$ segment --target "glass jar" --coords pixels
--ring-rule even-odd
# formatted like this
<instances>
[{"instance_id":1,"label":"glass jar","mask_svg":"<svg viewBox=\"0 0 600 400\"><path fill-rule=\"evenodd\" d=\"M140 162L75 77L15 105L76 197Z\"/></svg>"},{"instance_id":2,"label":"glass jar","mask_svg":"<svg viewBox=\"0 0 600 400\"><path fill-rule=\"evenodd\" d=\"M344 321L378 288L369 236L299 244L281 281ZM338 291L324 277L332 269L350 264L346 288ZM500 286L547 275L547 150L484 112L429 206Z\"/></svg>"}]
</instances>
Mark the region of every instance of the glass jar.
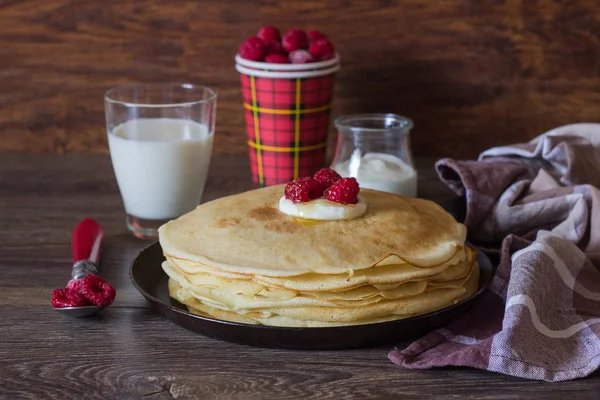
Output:
<instances>
[{"instance_id":1,"label":"glass jar","mask_svg":"<svg viewBox=\"0 0 600 400\"><path fill-rule=\"evenodd\" d=\"M410 147L410 133L413 123L409 118L389 113L378 113L374 114L360 114L343 116L335 120L335 125L338 131L338 136L336 150L331 167L343 177L355 177L362 188L366 188L399 194L410 197L417 197L417 175Z\"/></svg>"}]
</instances>

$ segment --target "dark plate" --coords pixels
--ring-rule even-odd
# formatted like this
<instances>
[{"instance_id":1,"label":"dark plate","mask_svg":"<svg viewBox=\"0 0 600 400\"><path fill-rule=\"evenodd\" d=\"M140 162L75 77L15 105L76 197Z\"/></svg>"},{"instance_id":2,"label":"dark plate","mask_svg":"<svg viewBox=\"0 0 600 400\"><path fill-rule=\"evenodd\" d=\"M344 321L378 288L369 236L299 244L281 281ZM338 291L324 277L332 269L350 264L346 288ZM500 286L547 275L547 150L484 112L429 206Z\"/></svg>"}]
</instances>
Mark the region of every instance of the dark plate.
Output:
<instances>
[{"instance_id":1,"label":"dark plate","mask_svg":"<svg viewBox=\"0 0 600 400\"><path fill-rule=\"evenodd\" d=\"M194 332L227 341L257 346L294 349L341 349L367 347L404 341L420 336L433 329L441 327L462 314L477 300L491 280L496 268L485 254L479 252L477 260L481 268L479 290L471 297L455 305L431 313L400 320L370 324L339 327L305 328L275 327L237 323L200 316L189 313L184 305L169 297L167 284L168 277L161 267L164 257L159 243L154 243L140 253L131 266L130 277L133 284L157 312L177 324Z\"/></svg>"}]
</instances>

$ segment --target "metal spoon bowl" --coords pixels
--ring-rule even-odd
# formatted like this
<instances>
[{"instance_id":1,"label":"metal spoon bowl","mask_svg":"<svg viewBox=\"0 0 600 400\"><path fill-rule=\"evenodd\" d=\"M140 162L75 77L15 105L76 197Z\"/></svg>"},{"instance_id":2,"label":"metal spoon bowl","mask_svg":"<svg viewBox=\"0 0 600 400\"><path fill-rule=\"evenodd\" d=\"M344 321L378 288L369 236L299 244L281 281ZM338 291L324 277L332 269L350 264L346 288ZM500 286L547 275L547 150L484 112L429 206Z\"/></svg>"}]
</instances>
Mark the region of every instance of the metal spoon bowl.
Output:
<instances>
[{"instance_id":1,"label":"metal spoon bowl","mask_svg":"<svg viewBox=\"0 0 600 400\"><path fill-rule=\"evenodd\" d=\"M90 316L100 311L106 307L103 306L83 306L79 307L72 307L54 308L54 310L73 317L83 317Z\"/></svg>"}]
</instances>

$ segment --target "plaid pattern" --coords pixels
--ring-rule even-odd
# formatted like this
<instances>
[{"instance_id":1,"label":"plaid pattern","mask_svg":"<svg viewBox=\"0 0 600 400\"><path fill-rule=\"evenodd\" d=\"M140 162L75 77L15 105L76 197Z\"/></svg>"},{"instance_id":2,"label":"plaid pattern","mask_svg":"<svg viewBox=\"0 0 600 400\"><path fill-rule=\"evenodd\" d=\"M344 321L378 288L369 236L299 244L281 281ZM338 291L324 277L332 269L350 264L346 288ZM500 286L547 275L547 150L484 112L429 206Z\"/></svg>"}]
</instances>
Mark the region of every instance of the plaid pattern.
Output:
<instances>
[{"instance_id":1,"label":"plaid pattern","mask_svg":"<svg viewBox=\"0 0 600 400\"><path fill-rule=\"evenodd\" d=\"M311 175L325 165L326 150L329 127L329 118L333 87L333 75L329 75L312 78L299 78L283 79L258 77L241 74L241 80L253 180L263 186L285 183L300 176Z\"/></svg>"}]
</instances>

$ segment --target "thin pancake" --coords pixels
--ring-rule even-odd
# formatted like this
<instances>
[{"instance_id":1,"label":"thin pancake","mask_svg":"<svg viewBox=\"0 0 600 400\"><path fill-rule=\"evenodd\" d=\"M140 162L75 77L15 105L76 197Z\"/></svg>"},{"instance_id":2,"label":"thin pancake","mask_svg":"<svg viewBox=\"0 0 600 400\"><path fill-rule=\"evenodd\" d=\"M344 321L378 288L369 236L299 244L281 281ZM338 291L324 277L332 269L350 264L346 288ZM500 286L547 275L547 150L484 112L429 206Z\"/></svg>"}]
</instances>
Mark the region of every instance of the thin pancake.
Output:
<instances>
[{"instance_id":1,"label":"thin pancake","mask_svg":"<svg viewBox=\"0 0 600 400\"><path fill-rule=\"evenodd\" d=\"M406 318L449 306L469 297L477 290L479 277L479 269L476 265L460 296L454 296L458 291L445 289L433 291L426 297L406 303L406 306L399 309L391 304L383 304L379 311L383 308L389 308L390 314L375 315L365 312L364 308L354 309L341 309L341 315L331 316L332 312L340 314L340 310L335 308L325 308L270 309L263 312L258 311L246 313L239 313L212 307L203 303L192 296L173 279L169 279L169 292L172 297L188 307L190 312L210 317L229 321L253 324L260 324L273 326L304 327L340 326L373 323ZM439 301L440 293L447 302L442 305ZM408 309L421 310L415 313L408 313ZM366 314L366 318L359 318ZM308 314L312 318L305 318Z\"/></svg>"},{"instance_id":2,"label":"thin pancake","mask_svg":"<svg viewBox=\"0 0 600 400\"><path fill-rule=\"evenodd\" d=\"M462 261L458 261L458 257L463 257L462 252L445 264L439 266L427 268L417 267L407 264L379 266L373 268L355 271L351 275L347 271L341 274L329 275L310 273L292 277L282 278L225 273L211 268L207 268L196 263L167 256L168 262L181 270L189 277L200 273L227 279L240 280L250 280L255 283L270 287L305 292L343 291L367 285L372 285L379 289L386 290L391 290L406 282L434 277L447 270L452 270L447 273L447 277L463 276L469 271L473 261L473 253L469 248L466 252L466 258Z\"/></svg>"},{"instance_id":3,"label":"thin pancake","mask_svg":"<svg viewBox=\"0 0 600 400\"><path fill-rule=\"evenodd\" d=\"M206 317L228 321L256 325L276 326L302 328L311 327L330 327L365 324L382 322L399 319L399 316L394 316L371 319L353 323L343 322L328 322L304 320L300 320L288 317L274 315L270 317L262 317L258 315L251 316L238 314L233 312L218 309L203 304L193 297L174 280L169 279L168 285L171 297L188 307L189 312ZM412 315L405 315L405 319Z\"/></svg>"},{"instance_id":4,"label":"thin pancake","mask_svg":"<svg viewBox=\"0 0 600 400\"><path fill-rule=\"evenodd\" d=\"M259 295L258 293L253 295L246 295L242 293L221 288L204 287L193 285L182 275L174 268L167 263L163 262L163 268L170 278L176 281L194 297L206 304L216 308L233 311L238 311L254 309L266 309L272 307L308 307L361 307L379 302L386 299L381 296L371 296L367 298L354 300L334 299L326 299L315 296L310 297L299 293L296 296L283 298L271 298ZM399 294L396 298L406 297ZM225 288L235 287L231 284ZM426 283L423 284L423 291L426 287Z\"/></svg>"},{"instance_id":5,"label":"thin pancake","mask_svg":"<svg viewBox=\"0 0 600 400\"><path fill-rule=\"evenodd\" d=\"M447 306L457 299L466 296L470 296L476 288L471 282L478 282L479 274L479 269L476 263L465 285L459 285L455 287L430 289L414 296L389 300L381 297L377 297L366 300L350 301L340 305L333 303L304 297L300 295L292 299L280 300L272 300L242 296L216 289L195 287L181 277L177 275L164 262L163 266L171 278L176 281L194 297L202 303L212 307L245 315L254 313L266 317L275 314L305 320L314 320L328 322L349 322L377 317L383 317L393 315L418 314L429 312Z\"/></svg>"},{"instance_id":6,"label":"thin pancake","mask_svg":"<svg viewBox=\"0 0 600 400\"><path fill-rule=\"evenodd\" d=\"M426 200L408 198L388 193L362 189L361 194L368 204L367 214L359 218L310 224L295 219L278 211L277 204L283 193L283 185L277 185L223 198L201 205L191 212L162 226L159 230L159 240L166 255L211 266L220 270L247 275L258 275L266 277L288 277L311 273L330 274L341 274L351 270L357 271L379 265L406 262L416 266L429 267L443 264L463 248L467 229L438 205Z\"/></svg>"},{"instance_id":7,"label":"thin pancake","mask_svg":"<svg viewBox=\"0 0 600 400\"><path fill-rule=\"evenodd\" d=\"M415 295L424 291L428 283L427 279L416 280L398 284L388 290L379 290L374 286L368 285L350 289L343 291L313 291L299 292L295 290L272 287L246 280L238 280L219 277L207 273L187 274L176 265L171 258L167 258L166 262L169 269L173 270L176 274L181 275L192 285L196 287L213 288L219 289L247 296L258 296L273 299L286 299L301 295L318 299L334 301L340 300L344 301L361 300L380 295L388 299L405 297ZM440 282L437 286L444 285Z\"/></svg>"}]
</instances>

